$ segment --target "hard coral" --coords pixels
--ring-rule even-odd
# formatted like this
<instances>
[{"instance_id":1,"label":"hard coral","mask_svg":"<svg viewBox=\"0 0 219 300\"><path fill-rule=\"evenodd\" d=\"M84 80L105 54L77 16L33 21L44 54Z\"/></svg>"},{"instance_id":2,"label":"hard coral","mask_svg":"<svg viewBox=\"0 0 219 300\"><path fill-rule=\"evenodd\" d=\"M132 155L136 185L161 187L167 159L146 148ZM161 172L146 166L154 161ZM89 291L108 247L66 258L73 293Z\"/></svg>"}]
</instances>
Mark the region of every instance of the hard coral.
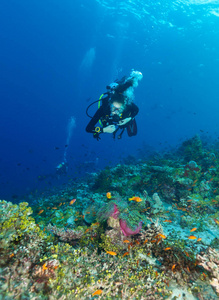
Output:
<instances>
[{"instance_id":1,"label":"hard coral","mask_svg":"<svg viewBox=\"0 0 219 300\"><path fill-rule=\"evenodd\" d=\"M197 256L196 257L199 262L198 261L198 265L200 265L206 270L211 273L212 280L211 278L210 283L211 285L218 295L219 295L219 251L211 248L209 247L206 252L206 253L197 254Z\"/></svg>"},{"instance_id":2,"label":"hard coral","mask_svg":"<svg viewBox=\"0 0 219 300\"><path fill-rule=\"evenodd\" d=\"M23 202L18 205L14 205L10 202L0 201L0 247L1 251L0 260L0 272L1 276L0 285L0 293L3 299L34 299L35 295L35 290L31 290L34 284L32 273L34 267L39 261L41 256L47 251L46 249L48 244L53 240L43 232L35 222L35 220L29 215L33 212L29 206L28 208L28 203Z\"/></svg>"},{"instance_id":3,"label":"hard coral","mask_svg":"<svg viewBox=\"0 0 219 300\"><path fill-rule=\"evenodd\" d=\"M56 226L52 226L50 223L47 227L47 229L53 233L54 235L58 236L61 241L63 241L67 242L80 239L83 235L84 234L84 230L83 227L77 230L61 228L57 228Z\"/></svg>"}]
</instances>

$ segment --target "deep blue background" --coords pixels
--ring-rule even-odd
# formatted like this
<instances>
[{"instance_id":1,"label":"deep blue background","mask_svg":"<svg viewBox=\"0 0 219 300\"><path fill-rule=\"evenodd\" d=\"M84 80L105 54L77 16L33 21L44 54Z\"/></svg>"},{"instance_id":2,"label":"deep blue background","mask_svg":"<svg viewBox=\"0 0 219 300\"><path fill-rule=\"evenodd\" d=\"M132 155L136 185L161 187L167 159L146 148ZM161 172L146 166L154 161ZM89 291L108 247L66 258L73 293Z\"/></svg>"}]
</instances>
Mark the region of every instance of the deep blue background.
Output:
<instances>
[{"instance_id":1,"label":"deep blue background","mask_svg":"<svg viewBox=\"0 0 219 300\"><path fill-rule=\"evenodd\" d=\"M24 0L20 1L2 0L0 4L0 177L0 199L13 199L46 187L51 188L69 179L76 178L86 171L96 171L86 161L95 161L97 169L115 163L130 154L136 154L141 147L146 154L149 146L159 150L177 145L183 140L203 131L217 139L219 131L218 119L219 102L219 3L213 1L205 4L201 1L165 1L161 3L153 1L128 1L62 0ZM130 138L124 135L121 141L113 141L111 135L104 135L99 143L84 131L89 120L85 113L87 105L98 98L105 90L105 86L117 78L128 74L132 68L141 71L144 76L135 92L136 102L140 109L137 119L138 127L138 136ZM56 165L62 161L66 142L68 121L71 116L75 117L76 123L67 156L70 167L68 178L56 180L48 176L48 180L39 181L37 177L54 173ZM92 61L83 64L86 59ZM93 52L95 56L89 56Z\"/></svg>"}]
</instances>

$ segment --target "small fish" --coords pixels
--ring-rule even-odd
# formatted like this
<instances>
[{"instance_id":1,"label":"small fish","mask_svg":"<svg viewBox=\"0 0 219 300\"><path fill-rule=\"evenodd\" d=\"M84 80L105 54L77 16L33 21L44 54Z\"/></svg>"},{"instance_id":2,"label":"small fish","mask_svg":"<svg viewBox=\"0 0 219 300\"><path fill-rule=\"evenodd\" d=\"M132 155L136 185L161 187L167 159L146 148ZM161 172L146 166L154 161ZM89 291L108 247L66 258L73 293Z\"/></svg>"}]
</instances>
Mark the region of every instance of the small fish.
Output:
<instances>
[{"instance_id":1,"label":"small fish","mask_svg":"<svg viewBox=\"0 0 219 300\"><path fill-rule=\"evenodd\" d=\"M107 253L114 256L115 255L117 255L117 253L113 251L106 251L106 253Z\"/></svg>"},{"instance_id":2,"label":"small fish","mask_svg":"<svg viewBox=\"0 0 219 300\"><path fill-rule=\"evenodd\" d=\"M38 215L42 214L44 211L42 208L38 213Z\"/></svg>"},{"instance_id":3,"label":"small fish","mask_svg":"<svg viewBox=\"0 0 219 300\"><path fill-rule=\"evenodd\" d=\"M165 279L164 282L164 284L165 282L168 287L169 287L169 281L168 283Z\"/></svg>"},{"instance_id":4,"label":"small fish","mask_svg":"<svg viewBox=\"0 0 219 300\"><path fill-rule=\"evenodd\" d=\"M187 269L190 274L190 270L188 266L187 265Z\"/></svg>"},{"instance_id":5,"label":"small fish","mask_svg":"<svg viewBox=\"0 0 219 300\"><path fill-rule=\"evenodd\" d=\"M106 195L107 198L110 199L112 198L112 196L110 192L107 192Z\"/></svg>"},{"instance_id":6,"label":"small fish","mask_svg":"<svg viewBox=\"0 0 219 300\"><path fill-rule=\"evenodd\" d=\"M175 263L172 267L172 271L175 269L176 265Z\"/></svg>"},{"instance_id":7,"label":"small fish","mask_svg":"<svg viewBox=\"0 0 219 300\"><path fill-rule=\"evenodd\" d=\"M140 245L139 241L135 240L135 243L138 245Z\"/></svg>"},{"instance_id":8,"label":"small fish","mask_svg":"<svg viewBox=\"0 0 219 300\"><path fill-rule=\"evenodd\" d=\"M103 290L100 289L96 291L91 295L93 296L102 294Z\"/></svg>"},{"instance_id":9,"label":"small fish","mask_svg":"<svg viewBox=\"0 0 219 300\"><path fill-rule=\"evenodd\" d=\"M194 200L190 199L188 200L186 201L188 202L192 202Z\"/></svg>"},{"instance_id":10,"label":"small fish","mask_svg":"<svg viewBox=\"0 0 219 300\"><path fill-rule=\"evenodd\" d=\"M46 262L42 267L43 271L44 270L48 269L48 267L46 267Z\"/></svg>"},{"instance_id":11,"label":"small fish","mask_svg":"<svg viewBox=\"0 0 219 300\"><path fill-rule=\"evenodd\" d=\"M56 210L58 208L56 207L51 208Z\"/></svg>"},{"instance_id":12,"label":"small fish","mask_svg":"<svg viewBox=\"0 0 219 300\"><path fill-rule=\"evenodd\" d=\"M198 238L197 241L198 242L202 240L202 238Z\"/></svg>"},{"instance_id":13,"label":"small fish","mask_svg":"<svg viewBox=\"0 0 219 300\"><path fill-rule=\"evenodd\" d=\"M155 271L155 276L158 277L158 273L159 272Z\"/></svg>"},{"instance_id":14,"label":"small fish","mask_svg":"<svg viewBox=\"0 0 219 300\"><path fill-rule=\"evenodd\" d=\"M126 255L129 255L129 252L125 252L123 255L124 258Z\"/></svg>"},{"instance_id":15,"label":"small fish","mask_svg":"<svg viewBox=\"0 0 219 300\"><path fill-rule=\"evenodd\" d=\"M58 267L59 266L54 266L54 269L57 269Z\"/></svg>"},{"instance_id":16,"label":"small fish","mask_svg":"<svg viewBox=\"0 0 219 300\"><path fill-rule=\"evenodd\" d=\"M203 271L202 275L206 278L207 276Z\"/></svg>"},{"instance_id":17,"label":"small fish","mask_svg":"<svg viewBox=\"0 0 219 300\"><path fill-rule=\"evenodd\" d=\"M196 237L192 235L188 237L188 239L192 239L193 240L197 238L198 237Z\"/></svg>"},{"instance_id":18,"label":"small fish","mask_svg":"<svg viewBox=\"0 0 219 300\"><path fill-rule=\"evenodd\" d=\"M95 222L97 223L92 224L92 226L98 226L99 224L99 222Z\"/></svg>"},{"instance_id":19,"label":"small fish","mask_svg":"<svg viewBox=\"0 0 219 300\"><path fill-rule=\"evenodd\" d=\"M173 221L169 220L165 220L162 222L167 222L171 223Z\"/></svg>"},{"instance_id":20,"label":"small fish","mask_svg":"<svg viewBox=\"0 0 219 300\"><path fill-rule=\"evenodd\" d=\"M157 244L159 244L159 243L162 239L162 237L161 237L157 240Z\"/></svg>"},{"instance_id":21,"label":"small fish","mask_svg":"<svg viewBox=\"0 0 219 300\"><path fill-rule=\"evenodd\" d=\"M197 230L197 228L194 228L189 231L192 232L193 232Z\"/></svg>"},{"instance_id":22,"label":"small fish","mask_svg":"<svg viewBox=\"0 0 219 300\"><path fill-rule=\"evenodd\" d=\"M129 198L129 201L133 201L140 202L143 200L139 197L135 196L131 198Z\"/></svg>"},{"instance_id":23,"label":"small fish","mask_svg":"<svg viewBox=\"0 0 219 300\"><path fill-rule=\"evenodd\" d=\"M76 199L72 199L69 204L69 205L73 205L75 203Z\"/></svg>"},{"instance_id":24,"label":"small fish","mask_svg":"<svg viewBox=\"0 0 219 300\"><path fill-rule=\"evenodd\" d=\"M14 255L14 253L13 253L8 257L12 258Z\"/></svg>"},{"instance_id":25,"label":"small fish","mask_svg":"<svg viewBox=\"0 0 219 300\"><path fill-rule=\"evenodd\" d=\"M189 257L190 257L188 252L184 251L184 252L188 258Z\"/></svg>"},{"instance_id":26,"label":"small fish","mask_svg":"<svg viewBox=\"0 0 219 300\"><path fill-rule=\"evenodd\" d=\"M148 239L147 239L142 243L145 244L148 242Z\"/></svg>"},{"instance_id":27,"label":"small fish","mask_svg":"<svg viewBox=\"0 0 219 300\"><path fill-rule=\"evenodd\" d=\"M164 251L171 250L171 247L168 247L164 249Z\"/></svg>"},{"instance_id":28,"label":"small fish","mask_svg":"<svg viewBox=\"0 0 219 300\"><path fill-rule=\"evenodd\" d=\"M130 243L130 241L128 240L124 240L123 243Z\"/></svg>"},{"instance_id":29,"label":"small fish","mask_svg":"<svg viewBox=\"0 0 219 300\"><path fill-rule=\"evenodd\" d=\"M219 219L218 221L215 217L214 220L217 225L219 225Z\"/></svg>"},{"instance_id":30,"label":"small fish","mask_svg":"<svg viewBox=\"0 0 219 300\"><path fill-rule=\"evenodd\" d=\"M158 234L161 238L166 239L166 236L162 234Z\"/></svg>"},{"instance_id":31,"label":"small fish","mask_svg":"<svg viewBox=\"0 0 219 300\"><path fill-rule=\"evenodd\" d=\"M192 183L194 184L199 180L197 179Z\"/></svg>"},{"instance_id":32,"label":"small fish","mask_svg":"<svg viewBox=\"0 0 219 300\"><path fill-rule=\"evenodd\" d=\"M91 229L87 228L89 229L86 229L84 233L86 233Z\"/></svg>"}]
</instances>

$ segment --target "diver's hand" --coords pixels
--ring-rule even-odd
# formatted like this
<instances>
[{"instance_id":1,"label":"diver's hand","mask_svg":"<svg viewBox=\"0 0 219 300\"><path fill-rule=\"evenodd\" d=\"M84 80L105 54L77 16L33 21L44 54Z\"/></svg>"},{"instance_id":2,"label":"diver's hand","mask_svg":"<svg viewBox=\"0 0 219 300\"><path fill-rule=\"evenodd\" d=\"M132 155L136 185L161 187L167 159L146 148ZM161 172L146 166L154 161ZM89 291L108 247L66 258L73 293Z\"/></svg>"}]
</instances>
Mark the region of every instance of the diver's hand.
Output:
<instances>
[{"instance_id":1,"label":"diver's hand","mask_svg":"<svg viewBox=\"0 0 219 300\"><path fill-rule=\"evenodd\" d=\"M116 126L114 125L110 125L108 126L104 128L103 127L103 132L106 133L112 133L116 130Z\"/></svg>"},{"instance_id":2,"label":"diver's hand","mask_svg":"<svg viewBox=\"0 0 219 300\"><path fill-rule=\"evenodd\" d=\"M93 135L94 138L98 141L102 138L99 137L99 133L95 132Z\"/></svg>"},{"instance_id":3,"label":"diver's hand","mask_svg":"<svg viewBox=\"0 0 219 300\"><path fill-rule=\"evenodd\" d=\"M119 121L118 125L120 126L124 125L129 122L129 121L133 118L130 117L126 118L122 120Z\"/></svg>"}]
</instances>

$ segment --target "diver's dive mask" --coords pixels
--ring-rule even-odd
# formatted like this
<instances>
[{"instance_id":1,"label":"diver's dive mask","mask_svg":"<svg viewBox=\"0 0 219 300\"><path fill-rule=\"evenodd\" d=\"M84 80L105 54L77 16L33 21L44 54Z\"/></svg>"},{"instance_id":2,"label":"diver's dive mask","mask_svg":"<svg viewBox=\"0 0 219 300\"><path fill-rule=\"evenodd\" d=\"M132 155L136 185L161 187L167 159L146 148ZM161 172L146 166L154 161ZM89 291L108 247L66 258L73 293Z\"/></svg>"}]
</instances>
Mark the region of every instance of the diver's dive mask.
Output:
<instances>
[{"instance_id":1,"label":"diver's dive mask","mask_svg":"<svg viewBox=\"0 0 219 300\"><path fill-rule=\"evenodd\" d=\"M111 109L111 113L112 115L116 115L121 116L123 111L124 111L124 107L122 104L120 107L114 106L116 105L111 104L110 109Z\"/></svg>"}]
</instances>

